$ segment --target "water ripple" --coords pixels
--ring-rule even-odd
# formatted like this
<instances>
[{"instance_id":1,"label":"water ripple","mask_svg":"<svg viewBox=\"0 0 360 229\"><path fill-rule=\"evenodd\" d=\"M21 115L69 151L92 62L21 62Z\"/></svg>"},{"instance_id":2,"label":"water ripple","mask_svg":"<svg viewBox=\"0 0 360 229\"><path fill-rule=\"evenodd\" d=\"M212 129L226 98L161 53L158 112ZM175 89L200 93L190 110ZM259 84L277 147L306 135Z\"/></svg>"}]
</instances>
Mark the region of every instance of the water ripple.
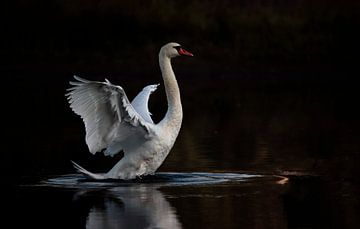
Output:
<instances>
[{"instance_id":1,"label":"water ripple","mask_svg":"<svg viewBox=\"0 0 360 229\"><path fill-rule=\"evenodd\" d=\"M240 173L215 173L193 172L188 173L172 172L160 172L155 175L148 176L129 181L117 180L103 180L99 181L86 179L82 174L69 174L50 178L41 182L41 185L48 186L70 188L93 188L125 186L134 186L138 185L143 186L173 186L196 185L207 185L225 183L235 183L249 181L256 178L261 178L265 176L263 175Z\"/></svg>"}]
</instances>

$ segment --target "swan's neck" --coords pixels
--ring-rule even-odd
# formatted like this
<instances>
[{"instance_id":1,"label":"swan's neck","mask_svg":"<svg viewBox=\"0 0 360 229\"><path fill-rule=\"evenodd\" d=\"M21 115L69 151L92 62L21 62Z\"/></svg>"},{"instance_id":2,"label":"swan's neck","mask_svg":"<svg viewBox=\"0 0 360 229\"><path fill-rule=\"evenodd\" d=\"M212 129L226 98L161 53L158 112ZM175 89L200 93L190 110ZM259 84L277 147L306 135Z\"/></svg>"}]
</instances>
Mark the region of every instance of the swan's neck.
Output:
<instances>
[{"instance_id":1,"label":"swan's neck","mask_svg":"<svg viewBox=\"0 0 360 229\"><path fill-rule=\"evenodd\" d=\"M182 119L182 108L179 89L176 78L171 65L171 59L165 55L159 54L159 62L161 70L165 88L167 99L168 105L168 109L164 119L160 122L168 126L180 128Z\"/></svg>"}]
</instances>

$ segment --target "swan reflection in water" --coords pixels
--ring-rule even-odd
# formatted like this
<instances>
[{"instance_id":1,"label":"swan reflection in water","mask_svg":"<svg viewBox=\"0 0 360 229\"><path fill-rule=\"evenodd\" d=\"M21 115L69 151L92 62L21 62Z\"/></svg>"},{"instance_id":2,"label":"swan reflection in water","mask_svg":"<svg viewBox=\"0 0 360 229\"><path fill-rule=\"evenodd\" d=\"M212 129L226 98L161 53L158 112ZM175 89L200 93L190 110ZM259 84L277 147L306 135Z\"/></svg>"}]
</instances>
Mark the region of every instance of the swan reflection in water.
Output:
<instances>
[{"instance_id":1,"label":"swan reflection in water","mask_svg":"<svg viewBox=\"0 0 360 229\"><path fill-rule=\"evenodd\" d=\"M181 225L177 218L175 210L170 205L161 192L156 187L140 186L135 187L116 187L104 190L79 192L75 195L75 199L81 198L92 197L96 196L101 198L100 204L92 198L91 205L86 221L86 228L91 229L108 228L106 229L125 228L175 228L173 229L181 228Z\"/></svg>"}]
</instances>

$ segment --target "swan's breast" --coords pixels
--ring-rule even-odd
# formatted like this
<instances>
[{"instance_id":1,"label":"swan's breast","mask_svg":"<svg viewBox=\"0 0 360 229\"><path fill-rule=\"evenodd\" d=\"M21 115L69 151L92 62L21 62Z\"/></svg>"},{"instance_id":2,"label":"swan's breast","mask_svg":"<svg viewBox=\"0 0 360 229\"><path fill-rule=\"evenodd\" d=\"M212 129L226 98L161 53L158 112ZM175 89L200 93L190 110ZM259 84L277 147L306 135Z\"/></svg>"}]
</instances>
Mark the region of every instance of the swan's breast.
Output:
<instances>
[{"instance_id":1,"label":"swan's breast","mask_svg":"<svg viewBox=\"0 0 360 229\"><path fill-rule=\"evenodd\" d=\"M146 142L145 143L142 148L140 153L143 159L143 162L141 166L143 168L147 168L144 170L146 170L145 174L149 174L153 173L158 169L165 159L169 153L174 144L176 138L177 137L172 134L171 134L164 132L158 132L157 135L152 137L152 139Z\"/></svg>"}]
</instances>

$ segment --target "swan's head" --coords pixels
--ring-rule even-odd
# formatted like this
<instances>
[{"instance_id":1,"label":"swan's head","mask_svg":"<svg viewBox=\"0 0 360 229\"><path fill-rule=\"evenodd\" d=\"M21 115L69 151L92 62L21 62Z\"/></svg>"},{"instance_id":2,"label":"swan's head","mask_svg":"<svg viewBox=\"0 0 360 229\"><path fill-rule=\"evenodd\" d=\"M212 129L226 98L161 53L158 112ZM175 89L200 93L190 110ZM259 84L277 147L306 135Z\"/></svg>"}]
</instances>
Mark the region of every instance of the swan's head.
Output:
<instances>
[{"instance_id":1,"label":"swan's head","mask_svg":"<svg viewBox=\"0 0 360 229\"><path fill-rule=\"evenodd\" d=\"M185 50L180 44L173 42L172 42L163 46L160 51L160 55L167 56L167 57L172 58L179 56L193 56L193 54Z\"/></svg>"}]
</instances>

